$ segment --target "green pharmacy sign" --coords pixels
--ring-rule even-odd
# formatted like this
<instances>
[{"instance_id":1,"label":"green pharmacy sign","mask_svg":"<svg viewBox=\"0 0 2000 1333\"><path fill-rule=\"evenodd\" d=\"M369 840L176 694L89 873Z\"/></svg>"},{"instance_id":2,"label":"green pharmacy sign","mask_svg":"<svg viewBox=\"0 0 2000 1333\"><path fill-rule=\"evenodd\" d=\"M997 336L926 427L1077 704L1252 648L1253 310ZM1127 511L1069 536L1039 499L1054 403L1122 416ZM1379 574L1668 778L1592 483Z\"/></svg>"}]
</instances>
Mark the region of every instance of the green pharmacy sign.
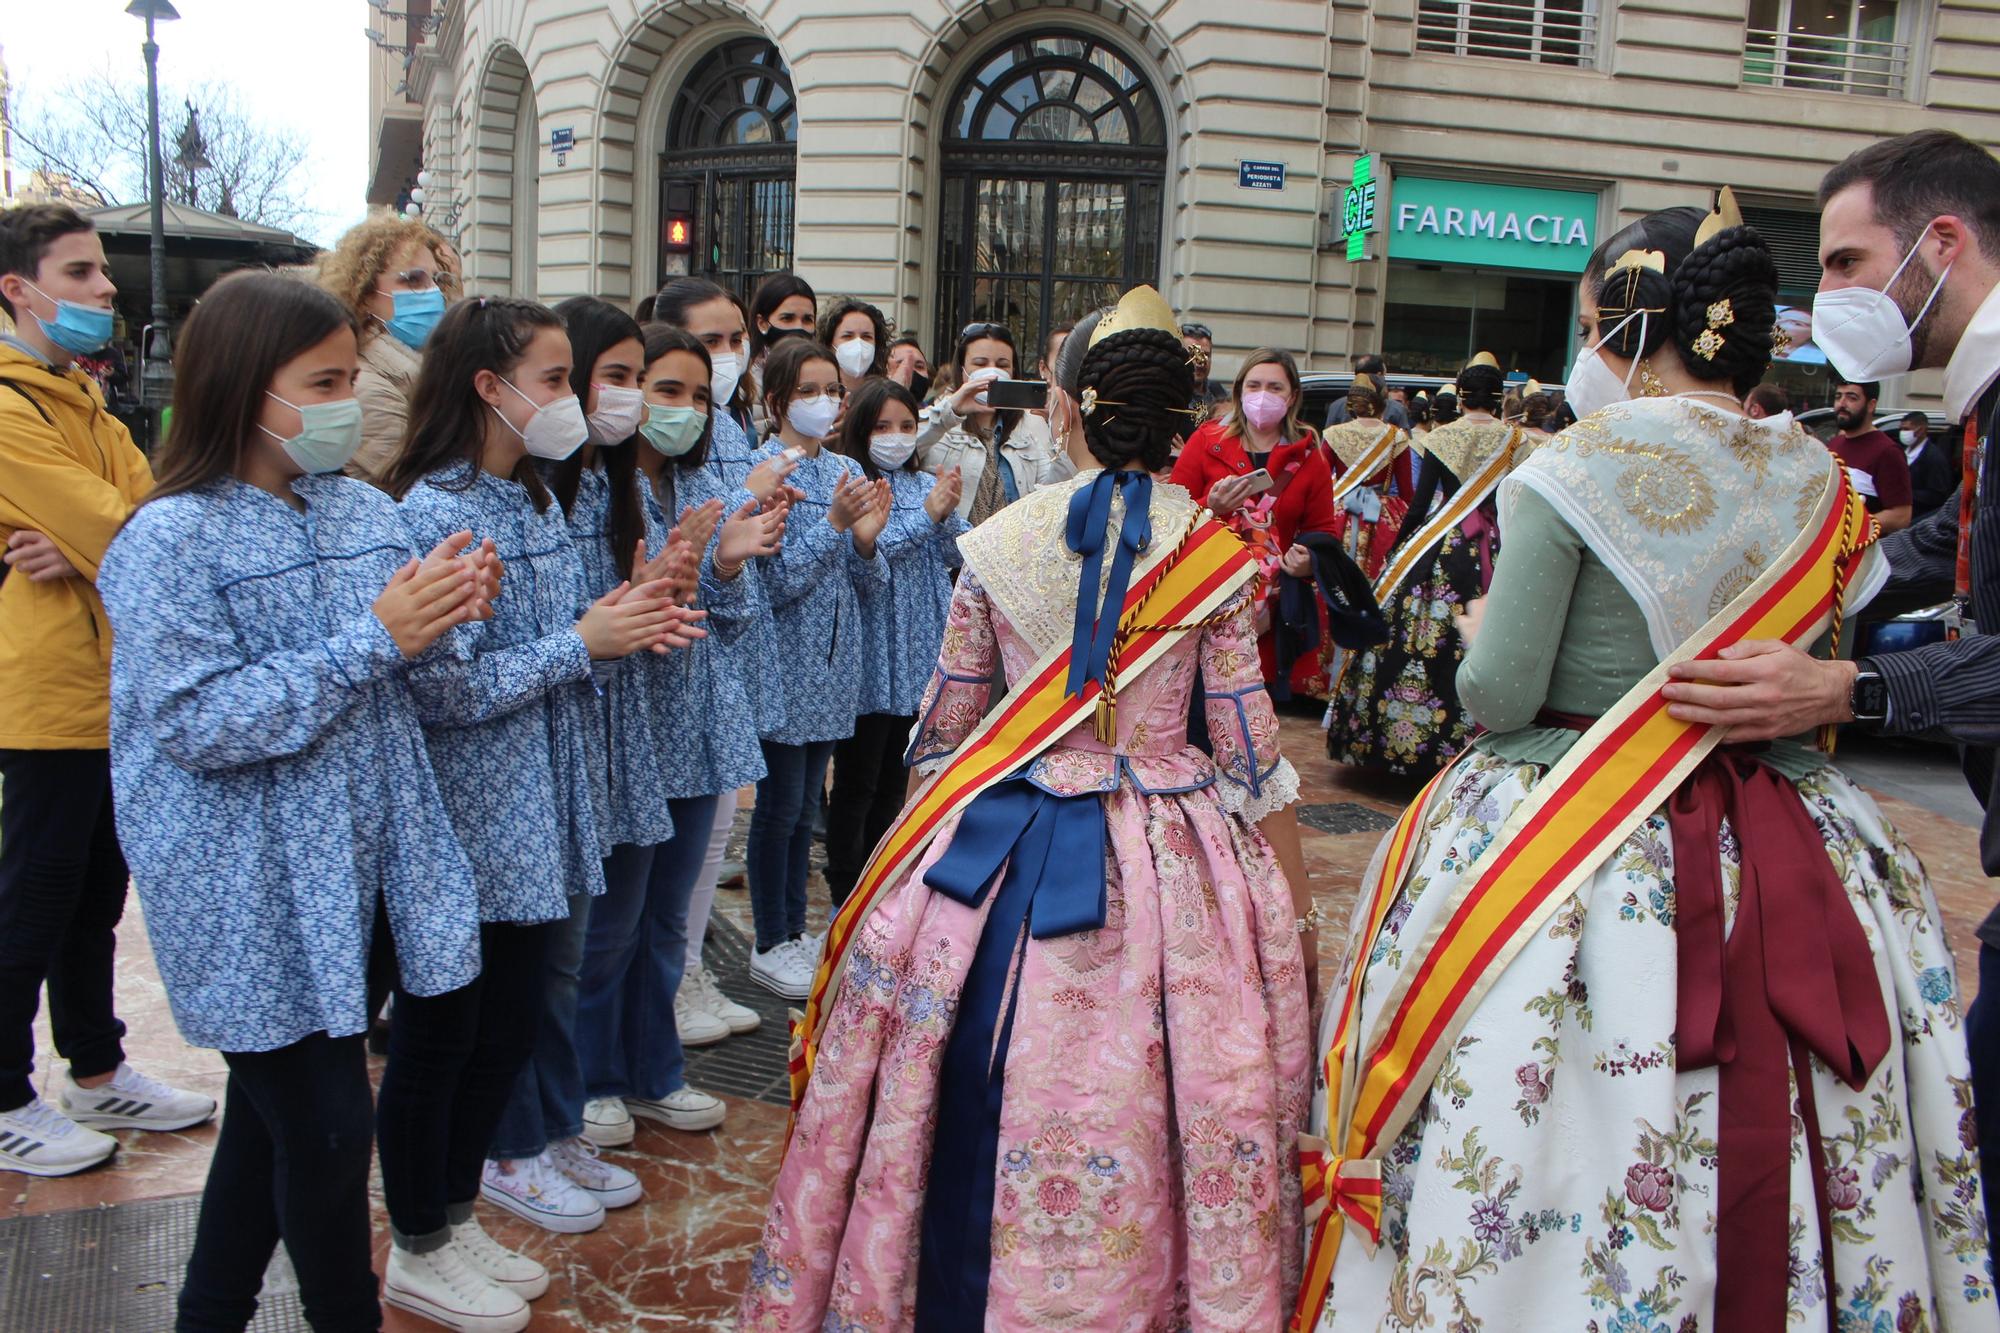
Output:
<instances>
[{"instance_id":1,"label":"green pharmacy sign","mask_svg":"<svg viewBox=\"0 0 2000 1333\"><path fill-rule=\"evenodd\" d=\"M1378 158L1372 154L1359 158L1354 165L1349 186L1342 193L1341 233L1345 241L1347 259L1351 262L1359 262L1366 258L1368 238L1378 228L1378 183L1376 177Z\"/></svg>"},{"instance_id":2,"label":"green pharmacy sign","mask_svg":"<svg viewBox=\"0 0 2000 1333\"><path fill-rule=\"evenodd\" d=\"M1547 272L1581 273L1594 246L1599 198L1591 193L1398 175L1390 211L1390 258Z\"/></svg>"}]
</instances>

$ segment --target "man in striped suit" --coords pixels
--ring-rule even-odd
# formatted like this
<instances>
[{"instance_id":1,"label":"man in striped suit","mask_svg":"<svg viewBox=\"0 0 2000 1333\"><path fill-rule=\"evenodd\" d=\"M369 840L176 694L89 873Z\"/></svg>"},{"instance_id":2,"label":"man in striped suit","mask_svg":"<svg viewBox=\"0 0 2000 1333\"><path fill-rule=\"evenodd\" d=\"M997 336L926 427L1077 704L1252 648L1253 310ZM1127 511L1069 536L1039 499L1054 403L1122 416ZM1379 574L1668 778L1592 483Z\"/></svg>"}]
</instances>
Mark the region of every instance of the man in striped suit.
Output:
<instances>
[{"instance_id":1,"label":"man in striped suit","mask_svg":"<svg viewBox=\"0 0 2000 1333\"><path fill-rule=\"evenodd\" d=\"M1815 306L1815 338L1838 370L1863 380L1923 367L1944 369L1947 413L1965 433L1965 471L1959 492L1925 519L1884 541L1895 584L1952 577L1970 626L1956 641L1857 662L1820 661L1780 644L1748 644L1724 653L1730 661L1686 664L1665 691L1675 717L1730 726L1732 740L1755 740L1802 733L1822 723L1860 720L1891 734L1936 736L1959 743L1964 771L1986 811L1979 841L1988 876L2000 876L2000 508L2000 469L1987 446L2000 432L2000 159L1948 130L1927 130L1874 144L1843 161L1821 182L1821 297ZM1980 987L1967 1023L1991 1237L2000 1228L2000 909L1980 926Z\"/></svg>"}]
</instances>

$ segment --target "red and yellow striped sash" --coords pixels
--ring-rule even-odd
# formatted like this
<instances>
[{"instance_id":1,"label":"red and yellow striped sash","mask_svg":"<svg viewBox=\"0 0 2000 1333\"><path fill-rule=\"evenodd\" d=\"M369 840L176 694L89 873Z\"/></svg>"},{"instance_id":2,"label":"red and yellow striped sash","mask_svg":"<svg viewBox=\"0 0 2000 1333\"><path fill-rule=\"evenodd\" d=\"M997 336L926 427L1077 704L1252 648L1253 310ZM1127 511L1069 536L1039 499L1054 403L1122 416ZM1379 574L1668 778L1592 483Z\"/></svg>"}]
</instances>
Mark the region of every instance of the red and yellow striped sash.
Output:
<instances>
[{"instance_id":1,"label":"red and yellow striped sash","mask_svg":"<svg viewBox=\"0 0 2000 1333\"><path fill-rule=\"evenodd\" d=\"M1494 491L1512 466L1519 439L1517 434L1502 451L1494 456L1448 499L1440 510L1392 553L1375 584L1376 600L1386 609L1402 584L1452 528L1456 527Z\"/></svg>"},{"instance_id":2,"label":"red and yellow striped sash","mask_svg":"<svg viewBox=\"0 0 2000 1333\"><path fill-rule=\"evenodd\" d=\"M1380 1155L1396 1140L1422 1103L1440 1063L1488 990L1551 915L1724 738L1716 729L1671 718L1660 692L1672 664L1711 657L1731 644L1769 638L1803 646L1819 634L1838 611L1839 595L1876 533L1863 505L1836 464L1811 524L1771 568L1594 724L1512 813L1471 874L1463 877L1380 1001L1365 1044L1356 1042L1360 991L1378 932L1411 867L1428 807L1464 759L1445 770L1402 816L1367 890L1367 927L1354 946L1333 1038L1322 1068L1328 1140L1306 1139L1300 1156L1304 1179L1332 1203L1314 1218L1305 1280L1291 1328L1301 1333L1318 1323L1347 1217L1358 1221L1371 1245L1380 1238Z\"/></svg>"},{"instance_id":3,"label":"red and yellow striped sash","mask_svg":"<svg viewBox=\"0 0 2000 1333\"><path fill-rule=\"evenodd\" d=\"M804 1013L793 1021L790 1072L794 1112L803 1101L830 1006L852 944L869 913L919 860L941 827L964 810L984 790L1015 773L1093 713L1101 690L1093 683L1078 697L1065 693L1071 650L1067 642L1050 651L966 739L949 763L923 785L879 843L849 898L833 919ZM1204 517L1175 551L1165 551L1135 572L1120 617L1119 675L1127 679L1143 672L1255 575L1255 562L1239 538L1226 526Z\"/></svg>"},{"instance_id":4,"label":"red and yellow striped sash","mask_svg":"<svg viewBox=\"0 0 2000 1333\"><path fill-rule=\"evenodd\" d=\"M1393 460L1400 431L1397 427L1387 425L1382 436L1355 460L1333 484L1332 501L1337 510L1347 494L1366 483L1382 468Z\"/></svg>"}]
</instances>

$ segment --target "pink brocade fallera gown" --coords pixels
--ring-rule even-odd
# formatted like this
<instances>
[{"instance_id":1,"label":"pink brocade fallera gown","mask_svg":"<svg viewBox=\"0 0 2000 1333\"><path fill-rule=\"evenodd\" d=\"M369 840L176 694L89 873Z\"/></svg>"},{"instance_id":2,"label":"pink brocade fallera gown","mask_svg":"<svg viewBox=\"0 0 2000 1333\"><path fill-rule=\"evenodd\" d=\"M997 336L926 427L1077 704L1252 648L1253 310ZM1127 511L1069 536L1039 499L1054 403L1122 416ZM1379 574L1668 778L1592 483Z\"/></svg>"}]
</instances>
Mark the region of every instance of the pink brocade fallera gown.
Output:
<instances>
[{"instance_id":1,"label":"pink brocade fallera gown","mask_svg":"<svg viewBox=\"0 0 2000 1333\"><path fill-rule=\"evenodd\" d=\"M1117 753L1096 741L1088 724L1065 737L1029 769L1035 784L1060 795L1101 791L1107 826L1107 913L1103 927L1048 940L1025 937L1000 1115L987 1330L1276 1330L1287 1320L1299 1281L1301 1226L1295 1139L1309 1100L1310 1041L1301 955L1287 882L1253 820L1296 799L1297 776L1276 750L1277 725L1262 685L1247 596L1239 592L1219 626L1183 637L1171 654L1119 689ZM992 893L973 909L926 887L922 876L954 835L948 825L914 871L892 887L859 932L836 996L741 1307L744 1329L898 1331L915 1319L920 1223L934 1132L952 1152L952 1126L937 1126L941 1059ZM996 649L1015 680L1041 655L968 570L960 582L913 753L919 763L952 752L982 719ZM1197 670L1203 672L1215 761L1185 744L1185 720Z\"/></svg>"}]
</instances>

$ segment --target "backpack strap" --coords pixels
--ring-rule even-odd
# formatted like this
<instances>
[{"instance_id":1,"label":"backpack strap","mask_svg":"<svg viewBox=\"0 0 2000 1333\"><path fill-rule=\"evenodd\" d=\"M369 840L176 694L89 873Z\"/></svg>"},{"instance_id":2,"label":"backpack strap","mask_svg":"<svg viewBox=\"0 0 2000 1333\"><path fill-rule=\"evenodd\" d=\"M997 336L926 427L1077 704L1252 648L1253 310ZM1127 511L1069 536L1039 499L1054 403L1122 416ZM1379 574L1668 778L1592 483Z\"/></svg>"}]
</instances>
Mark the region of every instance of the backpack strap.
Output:
<instances>
[{"instance_id":1,"label":"backpack strap","mask_svg":"<svg viewBox=\"0 0 2000 1333\"><path fill-rule=\"evenodd\" d=\"M0 381L28 402L42 419L53 428L55 424L49 413L27 389L16 381L12 380Z\"/></svg>"}]
</instances>

